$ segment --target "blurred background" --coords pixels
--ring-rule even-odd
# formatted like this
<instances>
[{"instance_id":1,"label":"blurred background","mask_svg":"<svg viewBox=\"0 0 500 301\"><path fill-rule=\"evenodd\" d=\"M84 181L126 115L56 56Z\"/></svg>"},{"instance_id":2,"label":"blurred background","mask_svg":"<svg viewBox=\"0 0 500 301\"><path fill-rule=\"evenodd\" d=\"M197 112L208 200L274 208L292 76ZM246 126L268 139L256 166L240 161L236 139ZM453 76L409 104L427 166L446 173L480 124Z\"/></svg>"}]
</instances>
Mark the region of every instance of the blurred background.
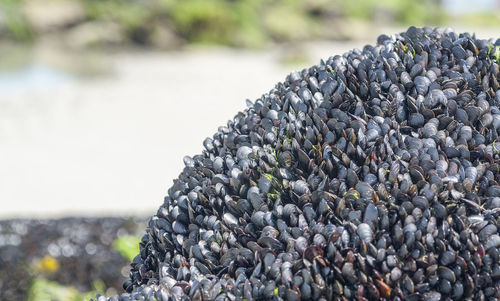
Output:
<instances>
[{"instance_id":1,"label":"blurred background","mask_svg":"<svg viewBox=\"0 0 500 301\"><path fill-rule=\"evenodd\" d=\"M5 0L0 2L0 300L77 300L94 295L98 291L109 295L119 292L128 272L128 263L138 252L137 244L149 217L155 213L168 189L183 167L183 156L201 153L203 140L245 107L245 99L255 100L291 72L317 63L321 59L375 42L378 35L401 32L410 25L444 26L475 33L482 38L498 37L500 32L500 0L433 0L413 1L389 0Z\"/></svg>"}]
</instances>

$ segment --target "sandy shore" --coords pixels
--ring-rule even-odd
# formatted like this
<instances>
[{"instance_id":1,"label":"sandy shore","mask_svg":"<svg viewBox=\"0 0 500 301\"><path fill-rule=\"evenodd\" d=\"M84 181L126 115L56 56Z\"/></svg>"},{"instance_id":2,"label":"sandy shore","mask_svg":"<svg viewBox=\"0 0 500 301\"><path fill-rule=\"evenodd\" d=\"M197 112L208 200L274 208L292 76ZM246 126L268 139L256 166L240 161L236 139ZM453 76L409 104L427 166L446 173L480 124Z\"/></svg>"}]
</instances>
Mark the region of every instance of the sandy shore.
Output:
<instances>
[{"instance_id":1,"label":"sandy shore","mask_svg":"<svg viewBox=\"0 0 500 301\"><path fill-rule=\"evenodd\" d=\"M216 131L218 126L223 125L245 106L245 98L255 100L296 67L285 66L279 63L279 51L267 52L213 48L203 50L197 49L176 53L130 53L110 56L109 62L114 74L102 78L82 80L69 79L46 90L41 84L29 90L19 89L0 95L0 199L2 203L1 218L14 217L54 217L68 215L94 215L151 214L159 207L167 190L183 168L183 156L201 153L203 139ZM309 49L311 60L318 61L328 53L338 53L348 50L355 44L316 44Z\"/></svg>"}]
</instances>

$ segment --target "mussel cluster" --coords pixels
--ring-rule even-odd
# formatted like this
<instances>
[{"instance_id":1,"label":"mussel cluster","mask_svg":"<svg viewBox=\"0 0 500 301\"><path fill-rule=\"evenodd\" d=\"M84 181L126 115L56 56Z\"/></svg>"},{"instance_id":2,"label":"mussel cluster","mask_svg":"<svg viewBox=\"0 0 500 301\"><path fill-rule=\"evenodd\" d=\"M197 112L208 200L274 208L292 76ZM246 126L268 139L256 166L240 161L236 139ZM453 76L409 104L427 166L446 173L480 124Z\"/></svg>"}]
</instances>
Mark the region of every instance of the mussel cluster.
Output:
<instances>
[{"instance_id":1,"label":"mussel cluster","mask_svg":"<svg viewBox=\"0 0 500 301\"><path fill-rule=\"evenodd\" d=\"M133 260L129 280L123 285L128 293L110 299L173 300L442 300L497 300L500 296L500 142L500 90L499 79L500 40L483 40L467 33L457 34L453 30L410 27L405 33L378 37L377 44L332 57L311 68L292 73L281 83L239 113L212 137L205 140L203 154L184 158L185 168L168 192L163 204L151 219L142 240L140 254Z\"/></svg>"}]
</instances>

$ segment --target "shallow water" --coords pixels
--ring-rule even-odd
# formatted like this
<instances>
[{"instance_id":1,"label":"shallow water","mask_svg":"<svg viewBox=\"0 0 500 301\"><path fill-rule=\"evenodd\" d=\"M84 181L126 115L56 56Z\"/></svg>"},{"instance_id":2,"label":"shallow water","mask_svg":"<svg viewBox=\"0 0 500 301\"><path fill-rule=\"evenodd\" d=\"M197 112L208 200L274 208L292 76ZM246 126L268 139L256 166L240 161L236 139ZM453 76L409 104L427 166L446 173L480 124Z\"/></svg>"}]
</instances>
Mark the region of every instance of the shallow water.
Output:
<instances>
[{"instance_id":1,"label":"shallow water","mask_svg":"<svg viewBox=\"0 0 500 301\"><path fill-rule=\"evenodd\" d=\"M23 66L20 70L0 72L0 99L21 93L24 91L29 90L33 92L47 92L53 89L55 89L73 80L72 75L62 72L43 64L37 63L32 63L25 66Z\"/></svg>"}]
</instances>

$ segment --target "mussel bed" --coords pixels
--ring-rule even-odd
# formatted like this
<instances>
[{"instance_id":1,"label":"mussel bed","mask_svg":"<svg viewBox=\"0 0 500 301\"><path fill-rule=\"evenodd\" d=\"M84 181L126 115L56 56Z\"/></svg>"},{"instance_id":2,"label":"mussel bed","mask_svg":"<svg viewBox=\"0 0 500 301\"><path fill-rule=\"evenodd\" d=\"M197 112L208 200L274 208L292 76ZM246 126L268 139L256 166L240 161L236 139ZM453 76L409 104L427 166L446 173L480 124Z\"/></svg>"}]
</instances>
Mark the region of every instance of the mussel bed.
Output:
<instances>
[{"instance_id":1,"label":"mussel bed","mask_svg":"<svg viewBox=\"0 0 500 301\"><path fill-rule=\"evenodd\" d=\"M499 83L500 39L479 39L468 33L459 34L450 29L410 27L405 33L378 36L377 44L334 56L310 68L295 72L241 112L204 142L203 154L184 158L185 168L169 190L163 204L151 219L141 242L141 251L131 264L130 279L123 285L127 293L109 298L98 296L98 300L372 300L497 300L500 296L500 143L497 139L500 127L500 87Z\"/></svg>"}]
</instances>

